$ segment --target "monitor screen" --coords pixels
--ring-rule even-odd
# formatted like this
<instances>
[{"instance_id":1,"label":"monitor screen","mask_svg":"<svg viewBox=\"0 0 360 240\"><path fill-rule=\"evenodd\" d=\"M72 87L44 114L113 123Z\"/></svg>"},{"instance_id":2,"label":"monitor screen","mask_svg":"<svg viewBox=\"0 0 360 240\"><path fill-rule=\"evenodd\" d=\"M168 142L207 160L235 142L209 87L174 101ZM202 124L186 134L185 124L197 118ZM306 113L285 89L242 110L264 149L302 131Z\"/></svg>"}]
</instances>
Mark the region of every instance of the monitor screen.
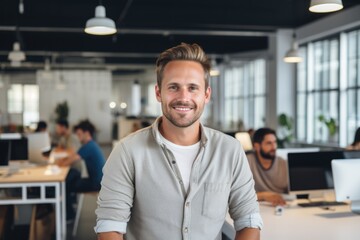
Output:
<instances>
[{"instance_id":1,"label":"monitor screen","mask_svg":"<svg viewBox=\"0 0 360 240\"><path fill-rule=\"evenodd\" d=\"M289 191L293 193L302 194L308 194L312 191L325 190L334 188L331 165L331 161L334 159L344 159L344 151L320 151L318 152L294 153L288 153Z\"/></svg>"},{"instance_id":2,"label":"monitor screen","mask_svg":"<svg viewBox=\"0 0 360 240\"><path fill-rule=\"evenodd\" d=\"M28 139L24 137L20 139L15 139L11 140L11 151L10 160L28 160Z\"/></svg>"},{"instance_id":3,"label":"monitor screen","mask_svg":"<svg viewBox=\"0 0 360 240\"><path fill-rule=\"evenodd\" d=\"M0 140L0 166L7 166L9 162L10 158L10 150L11 152L10 145L10 141L6 140Z\"/></svg>"},{"instance_id":4,"label":"monitor screen","mask_svg":"<svg viewBox=\"0 0 360 240\"><path fill-rule=\"evenodd\" d=\"M1 147L1 155L8 154L9 161L10 160L27 160L28 158L28 143L27 138L23 137L24 138L14 139L1 139L0 141L2 146ZM2 152L5 151L5 147L8 151L6 152Z\"/></svg>"}]
</instances>

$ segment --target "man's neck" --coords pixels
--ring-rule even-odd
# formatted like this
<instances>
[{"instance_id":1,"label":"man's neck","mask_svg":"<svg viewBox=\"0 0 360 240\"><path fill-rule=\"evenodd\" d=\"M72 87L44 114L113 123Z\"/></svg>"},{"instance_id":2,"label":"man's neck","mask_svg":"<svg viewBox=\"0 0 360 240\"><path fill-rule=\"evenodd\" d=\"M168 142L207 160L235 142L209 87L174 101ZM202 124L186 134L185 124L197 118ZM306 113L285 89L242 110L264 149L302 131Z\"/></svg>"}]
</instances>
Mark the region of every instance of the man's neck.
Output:
<instances>
[{"instance_id":1,"label":"man's neck","mask_svg":"<svg viewBox=\"0 0 360 240\"><path fill-rule=\"evenodd\" d=\"M163 117L163 118L159 125L159 130L163 137L170 141L171 142L178 145L187 146L192 145L196 143L200 140L200 123L196 122L192 125L188 127L184 128L177 127L173 125L173 124Z\"/></svg>"}]
</instances>

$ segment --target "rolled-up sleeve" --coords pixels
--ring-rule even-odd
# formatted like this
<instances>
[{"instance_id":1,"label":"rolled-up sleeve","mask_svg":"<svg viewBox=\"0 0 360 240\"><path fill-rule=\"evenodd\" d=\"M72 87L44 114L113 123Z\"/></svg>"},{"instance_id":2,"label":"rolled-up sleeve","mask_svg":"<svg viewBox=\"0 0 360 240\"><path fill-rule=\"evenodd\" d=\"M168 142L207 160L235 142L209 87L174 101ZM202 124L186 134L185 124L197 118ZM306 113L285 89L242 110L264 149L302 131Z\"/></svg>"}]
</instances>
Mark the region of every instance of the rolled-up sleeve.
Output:
<instances>
[{"instance_id":1,"label":"rolled-up sleeve","mask_svg":"<svg viewBox=\"0 0 360 240\"><path fill-rule=\"evenodd\" d=\"M130 218L132 205L133 205L134 190L134 167L129 158L125 148L121 143L116 146L110 155L103 169L103 178L101 184L101 188L97 202L98 206L95 212L97 216L97 223L95 228L95 232L108 232L112 231L125 233L127 224Z\"/></svg>"},{"instance_id":2,"label":"rolled-up sleeve","mask_svg":"<svg viewBox=\"0 0 360 240\"><path fill-rule=\"evenodd\" d=\"M96 233L107 232L113 232L113 231L125 234L126 232L127 223L115 221L109 220L98 220L96 225L94 228L94 229Z\"/></svg>"},{"instance_id":3,"label":"rolled-up sleeve","mask_svg":"<svg viewBox=\"0 0 360 240\"><path fill-rule=\"evenodd\" d=\"M243 229L244 228L257 228L262 229L263 227L263 222L260 214L258 213L254 213L246 216L241 217L238 219L234 221L234 227L236 231L239 231Z\"/></svg>"},{"instance_id":4,"label":"rolled-up sleeve","mask_svg":"<svg viewBox=\"0 0 360 240\"><path fill-rule=\"evenodd\" d=\"M252 174L245 154L241 147L239 147L240 151L238 155L238 158L235 163L233 178L232 187L229 200L229 213L231 217L234 221L234 227L236 231L238 231L246 227L253 228L257 228L261 229L263 227L263 223L262 219L260 215L260 211L254 186L254 182Z\"/></svg>"}]
</instances>

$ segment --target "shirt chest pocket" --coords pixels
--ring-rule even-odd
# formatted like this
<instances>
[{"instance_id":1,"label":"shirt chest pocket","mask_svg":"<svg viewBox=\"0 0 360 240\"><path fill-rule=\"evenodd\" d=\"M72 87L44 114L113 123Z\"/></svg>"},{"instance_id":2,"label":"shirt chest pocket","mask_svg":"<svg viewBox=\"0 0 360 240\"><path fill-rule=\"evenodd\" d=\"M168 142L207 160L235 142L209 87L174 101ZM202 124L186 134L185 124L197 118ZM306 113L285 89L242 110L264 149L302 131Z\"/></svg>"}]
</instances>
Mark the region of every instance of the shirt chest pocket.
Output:
<instances>
[{"instance_id":1,"label":"shirt chest pocket","mask_svg":"<svg viewBox=\"0 0 360 240\"><path fill-rule=\"evenodd\" d=\"M227 211L229 194L230 190L230 183L205 183L204 194L203 202L202 215L212 219L217 219L226 217L225 216Z\"/></svg>"}]
</instances>

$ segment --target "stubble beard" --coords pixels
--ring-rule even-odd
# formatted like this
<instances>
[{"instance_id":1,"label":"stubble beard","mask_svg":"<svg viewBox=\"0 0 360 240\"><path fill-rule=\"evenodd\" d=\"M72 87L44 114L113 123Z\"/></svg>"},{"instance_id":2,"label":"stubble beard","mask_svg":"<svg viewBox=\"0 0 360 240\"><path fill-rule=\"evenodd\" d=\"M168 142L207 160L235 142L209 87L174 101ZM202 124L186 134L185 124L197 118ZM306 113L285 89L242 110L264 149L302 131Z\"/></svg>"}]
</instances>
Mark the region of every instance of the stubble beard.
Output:
<instances>
[{"instance_id":1,"label":"stubble beard","mask_svg":"<svg viewBox=\"0 0 360 240\"><path fill-rule=\"evenodd\" d=\"M167 111L166 110L166 106L164 105L162 106L163 110L163 114L169 122L170 122L175 126L181 128L186 128L194 124L200 117L203 111L199 109L199 113L195 111L199 108L195 105L183 104L180 103L182 102L176 102L178 103L170 104L169 109L171 110ZM187 119L187 113L181 114L177 113L171 114L172 109L178 105L184 107L189 106L187 107L191 107L195 114L191 119Z\"/></svg>"}]
</instances>

